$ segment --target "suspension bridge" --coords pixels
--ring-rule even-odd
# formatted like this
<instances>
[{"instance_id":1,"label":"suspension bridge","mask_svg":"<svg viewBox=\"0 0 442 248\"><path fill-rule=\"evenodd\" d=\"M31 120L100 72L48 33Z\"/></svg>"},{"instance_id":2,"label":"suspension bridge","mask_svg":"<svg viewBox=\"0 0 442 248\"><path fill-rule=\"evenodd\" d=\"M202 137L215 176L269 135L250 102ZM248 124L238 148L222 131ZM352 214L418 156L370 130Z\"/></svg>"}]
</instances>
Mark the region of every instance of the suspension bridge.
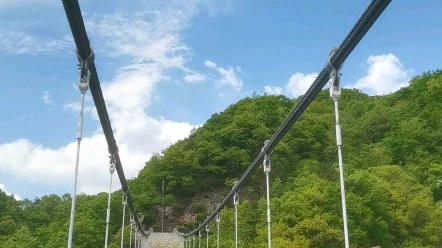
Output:
<instances>
[{"instance_id":1,"label":"suspension bridge","mask_svg":"<svg viewBox=\"0 0 442 248\"><path fill-rule=\"evenodd\" d=\"M336 121L336 139L340 176L343 224L345 248L350 248L349 233L347 223L343 166L341 145L342 145L338 103L341 95L340 71L346 59L391 2L391 0L373 0L366 9L339 47L333 47L329 54L324 67L310 87L274 134L270 140L264 140L262 150L229 192L216 207L212 213L195 229L187 233L181 233L175 229L170 233L158 233L142 225L142 215L138 213L130 193L121 161L103 96L97 70L94 63L95 55L88 38L78 0L62 0L68 22L70 26L76 47L76 52L79 62L79 88L81 95L81 106L78 123L77 138L77 153L74 184L67 247L71 248L73 244L77 179L80 148L82 138L84 99L86 92L90 90L108 146L108 150L110 155L109 170L111 177L110 185L112 185L112 175L116 170L123 192L123 214L121 244L122 248L124 243L124 225L130 225L130 239L129 246L138 248L157 247L175 247L179 248L190 247L209 247L209 241L207 237L203 243L203 238L208 236L211 231L209 225L213 220L216 224L216 244L219 248L220 233L219 224L221 220L220 211L233 200L234 209L235 231L232 235L235 241L235 247L237 248L239 239L238 232L238 214L239 191L262 163L266 182L267 217L267 237L268 247L272 247L271 220L270 189L269 175L271 171L271 156L273 150L323 88L329 82L330 96L334 101ZM109 237L110 203L111 189L110 187L106 221L106 236L103 244L107 248ZM126 205L130 209L130 219L125 221Z\"/></svg>"}]
</instances>

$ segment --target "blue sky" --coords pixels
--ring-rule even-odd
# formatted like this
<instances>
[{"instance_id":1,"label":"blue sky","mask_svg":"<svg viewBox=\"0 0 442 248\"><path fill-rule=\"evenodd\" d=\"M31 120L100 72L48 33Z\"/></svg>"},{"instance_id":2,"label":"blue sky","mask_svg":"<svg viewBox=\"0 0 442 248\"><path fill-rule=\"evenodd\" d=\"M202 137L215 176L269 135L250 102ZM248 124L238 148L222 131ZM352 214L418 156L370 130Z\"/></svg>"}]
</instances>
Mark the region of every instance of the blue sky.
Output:
<instances>
[{"instance_id":1,"label":"blue sky","mask_svg":"<svg viewBox=\"0 0 442 248\"><path fill-rule=\"evenodd\" d=\"M84 0L80 2L88 33L96 54L96 63L127 178L135 177L151 154L186 136L192 127L203 124L213 113L218 112L255 91L259 93L284 94L292 98L304 93L323 66L331 47L338 46L370 2L366 0L314 1L214 0L158 1L124 1ZM0 0L0 78L3 87L0 93L0 103L3 108L0 117L0 187L23 198L33 198L52 193L60 194L72 192L78 107L80 97L74 44L61 1L29 0ZM440 68L442 56L440 16L442 1L433 0L410 1L393 1L347 60L342 70L342 82L347 87L356 87L369 94L386 94L406 85L410 78L423 72ZM79 192L94 193L106 190L109 181L107 147L88 91L80 165ZM120 187L115 179L114 189Z\"/></svg>"}]
</instances>

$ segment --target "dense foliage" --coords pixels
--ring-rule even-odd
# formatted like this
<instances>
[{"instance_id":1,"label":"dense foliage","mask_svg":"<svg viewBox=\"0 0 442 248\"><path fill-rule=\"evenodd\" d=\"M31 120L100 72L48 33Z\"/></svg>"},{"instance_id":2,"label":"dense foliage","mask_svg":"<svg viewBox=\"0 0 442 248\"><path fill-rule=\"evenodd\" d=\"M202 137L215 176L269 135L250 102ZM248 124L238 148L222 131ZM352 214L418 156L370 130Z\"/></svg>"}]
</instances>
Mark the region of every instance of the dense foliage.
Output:
<instances>
[{"instance_id":1,"label":"dense foliage","mask_svg":"<svg viewBox=\"0 0 442 248\"><path fill-rule=\"evenodd\" d=\"M415 77L409 86L389 95L370 97L356 90L344 90L340 103L341 124L343 132L343 147L350 239L352 247L390 247L419 248L442 247L442 108L442 70ZM193 228L211 211L260 151L264 140L270 138L297 101L281 96L254 96L229 106L224 112L212 115L205 125L192 131L191 135L152 157L136 179L128 182L136 205L146 216L144 224L158 231L159 217L158 207L161 201L161 180L166 181L166 228L169 232L175 226L184 232ZM305 113L276 148L272 156L272 220L273 248L294 247L330 248L343 246L342 215L335 138L333 104L324 90L309 107ZM0 248L39 247L59 248L65 246L69 221L70 195L48 195L40 199L17 201L0 190ZM263 171L259 169L240 193L239 220L240 247L266 248L266 227ZM80 195L78 199L74 239L75 247L103 247L104 238L107 195L102 193L94 196ZM121 191L112 196L111 237L112 247L119 247L121 231ZM229 207L221 212L221 247L231 247L233 243L233 209ZM210 244L214 247L215 236L212 231ZM128 244L129 230L126 226L125 235ZM213 222L210 230L216 230Z\"/></svg>"}]
</instances>

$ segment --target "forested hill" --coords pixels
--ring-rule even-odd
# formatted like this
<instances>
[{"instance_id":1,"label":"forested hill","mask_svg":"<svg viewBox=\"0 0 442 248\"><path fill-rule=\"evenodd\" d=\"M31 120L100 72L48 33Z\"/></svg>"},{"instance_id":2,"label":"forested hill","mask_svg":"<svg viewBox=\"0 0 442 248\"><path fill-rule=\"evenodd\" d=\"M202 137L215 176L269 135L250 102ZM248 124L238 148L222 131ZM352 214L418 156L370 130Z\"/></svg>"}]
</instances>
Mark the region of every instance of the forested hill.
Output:
<instances>
[{"instance_id":1,"label":"forested hill","mask_svg":"<svg viewBox=\"0 0 442 248\"><path fill-rule=\"evenodd\" d=\"M350 239L351 247L371 247L442 248L442 108L442 70L415 77L409 86L387 96L370 97L356 90L343 90L340 102L340 113L343 136L343 147ZM166 228L168 232L175 226L184 232L196 226L218 202L247 168L263 146L263 141L269 139L298 101L281 96L255 96L230 106L221 113L212 115L205 125L193 131L187 139L180 141L152 157L136 178L128 182L138 210L146 214L144 224L159 231L159 207L161 200L161 180L166 181ZM326 248L343 247L343 237L334 124L333 102L329 99L328 92L323 90L273 152L272 159L272 198L273 248L299 247ZM57 248L65 246L69 225L70 194L45 196L40 199L18 201L0 191L0 248L40 247ZM264 191L264 175L262 169L257 170L246 188L240 192L239 220L240 247L267 248ZM75 247L102 247L104 239L107 193L95 195L82 195L78 198L74 239ZM121 192L115 192L112 197L111 236L112 247L119 247L121 231ZM233 210L227 207L221 214L221 247L233 247ZM125 230L128 244L129 229Z\"/></svg>"}]
</instances>

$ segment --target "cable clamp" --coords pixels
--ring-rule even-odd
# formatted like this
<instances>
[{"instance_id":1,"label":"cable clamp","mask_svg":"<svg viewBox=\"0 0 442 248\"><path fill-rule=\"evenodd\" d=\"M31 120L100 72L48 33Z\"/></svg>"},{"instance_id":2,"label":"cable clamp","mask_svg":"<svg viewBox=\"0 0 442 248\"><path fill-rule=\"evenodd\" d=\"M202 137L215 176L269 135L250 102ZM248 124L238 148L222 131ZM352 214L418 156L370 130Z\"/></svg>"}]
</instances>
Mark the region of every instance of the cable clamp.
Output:
<instances>
[{"instance_id":1,"label":"cable clamp","mask_svg":"<svg viewBox=\"0 0 442 248\"><path fill-rule=\"evenodd\" d=\"M264 154L263 167L264 171L266 174L270 173L271 169L271 163L270 156L273 152L273 151L268 154L265 150L265 149L268 145L270 141L271 140L266 140L262 149L261 150Z\"/></svg>"},{"instance_id":2,"label":"cable clamp","mask_svg":"<svg viewBox=\"0 0 442 248\"><path fill-rule=\"evenodd\" d=\"M114 173L115 169L116 162L115 155L115 154L119 152L118 146L116 144L115 147L116 145L116 149L115 151L111 151L109 147L108 150L110 154L109 159L110 159L109 164L109 170L111 174Z\"/></svg>"},{"instance_id":3,"label":"cable clamp","mask_svg":"<svg viewBox=\"0 0 442 248\"><path fill-rule=\"evenodd\" d=\"M209 232L210 228L209 223L207 223L205 227L207 234ZM208 217L209 217L209 216L208 215Z\"/></svg>"},{"instance_id":4,"label":"cable clamp","mask_svg":"<svg viewBox=\"0 0 442 248\"><path fill-rule=\"evenodd\" d=\"M115 144L116 149L113 151L109 148L111 147L108 147L108 151L111 155L115 153L118 153L119 151L119 149L117 145Z\"/></svg>"},{"instance_id":5,"label":"cable clamp","mask_svg":"<svg viewBox=\"0 0 442 248\"><path fill-rule=\"evenodd\" d=\"M114 154L116 153L110 153L112 154L108 157L110 158L109 165L109 171L112 175L114 173L115 169L115 156Z\"/></svg>"},{"instance_id":6,"label":"cable clamp","mask_svg":"<svg viewBox=\"0 0 442 248\"><path fill-rule=\"evenodd\" d=\"M87 91L89 87L89 83L91 74L90 67L91 64L94 63L95 55L93 50L91 46L91 52L89 56L85 59L84 59L79 55L78 50L76 50L76 54L79 62L79 75L80 73L79 88L82 93L83 93Z\"/></svg>"},{"instance_id":7,"label":"cable clamp","mask_svg":"<svg viewBox=\"0 0 442 248\"><path fill-rule=\"evenodd\" d=\"M133 214L131 212L130 217L130 222L132 225L135 224L135 219Z\"/></svg>"},{"instance_id":8,"label":"cable clamp","mask_svg":"<svg viewBox=\"0 0 442 248\"><path fill-rule=\"evenodd\" d=\"M127 196L126 192L123 192L122 200L122 204L125 205L127 204Z\"/></svg>"},{"instance_id":9,"label":"cable clamp","mask_svg":"<svg viewBox=\"0 0 442 248\"><path fill-rule=\"evenodd\" d=\"M340 69L342 68L345 63L345 62L338 68L337 68L331 63L331 59L337 52L337 48L333 47L329 53L329 57L325 66L325 70L329 73L330 77L330 97L335 100L337 100L340 98L341 94L340 77L342 74L340 73Z\"/></svg>"},{"instance_id":10,"label":"cable clamp","mask_svg":"<svg viewBox=\"0 0 442 248\"><path fill-rule=\"evenodd\" d=\"M220 222L220 211L219 209L216 215L215 221L218 223ZM221 207L220 206L219 202L217 205L217 208Z\"/></svg>"},{"instance_id":11,"label":"cable clamp","mask_svg":"<svg viewBox=\"0 0 442 248\"><path fill-rule=\"evenodd\" d=\"M238 181L235 181L233 188L234 192L233 201L234 201L234 205L237 206L239 203L239 199L236 187L238 183Z\"/></svg>"}]
</instances>

